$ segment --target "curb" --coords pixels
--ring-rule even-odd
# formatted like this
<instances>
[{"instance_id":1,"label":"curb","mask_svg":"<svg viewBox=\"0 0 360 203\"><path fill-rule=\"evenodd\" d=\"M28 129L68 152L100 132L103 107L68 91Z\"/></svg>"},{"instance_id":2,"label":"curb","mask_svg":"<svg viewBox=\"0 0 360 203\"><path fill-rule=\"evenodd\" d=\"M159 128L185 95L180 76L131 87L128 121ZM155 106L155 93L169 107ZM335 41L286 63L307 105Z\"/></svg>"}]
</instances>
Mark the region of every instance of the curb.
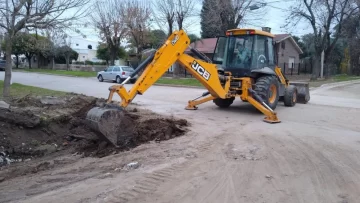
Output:
<instances>
[{"instance_id":1,"label":"curb","mask_svg":"<svg viewBox=\"0 0 360 203\"><path fill-rule=\"evenodd\" d=\"M65 75L59 74L46 73L38 72L30 72L18 70L14 71L11 72L19 72L23 73L38 74L48 75L59 76L68 77L83 78L91 78L95 76L84 77L82 76L66 75L64 74Z\"/></svg>"}]
</instances>

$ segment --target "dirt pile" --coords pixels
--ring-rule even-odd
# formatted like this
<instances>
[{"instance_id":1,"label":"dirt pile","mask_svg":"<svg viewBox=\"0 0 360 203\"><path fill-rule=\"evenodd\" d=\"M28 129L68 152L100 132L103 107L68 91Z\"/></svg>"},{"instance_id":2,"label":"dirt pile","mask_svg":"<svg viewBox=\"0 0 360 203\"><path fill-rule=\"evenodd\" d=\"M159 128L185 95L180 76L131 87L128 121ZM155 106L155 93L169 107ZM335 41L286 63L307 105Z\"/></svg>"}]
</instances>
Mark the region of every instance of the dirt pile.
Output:
<instances>
[{"instance_id":1,"label":"dirt pile","mask_svg":"<svg viewBox=\"0 0 360 203\"><path fill-rule=\"evenodd\" d=\"M126 136L120 136L119 142L122 148L116 150L112 145L104 143L85 123L86 114L91 108L104 106L105 100L87 96L74 94L69 94L61 98L47 97L34 97L30 95L10 102L10 109L0 109L0 151L4 160L10 160L13 162L23 162L48 155L70 153L79 153L88 156L102 157L122 150L131 148L148 141L158 141L170 139L185 134L188 123L184 120L177 120L173 118L165 118L154 113L129 107L125 113L127 122L118 133L120 135L124 134L123 129L127 129ZM5 165L6 161L1 164Z\"/></svg>"}]
</instances>

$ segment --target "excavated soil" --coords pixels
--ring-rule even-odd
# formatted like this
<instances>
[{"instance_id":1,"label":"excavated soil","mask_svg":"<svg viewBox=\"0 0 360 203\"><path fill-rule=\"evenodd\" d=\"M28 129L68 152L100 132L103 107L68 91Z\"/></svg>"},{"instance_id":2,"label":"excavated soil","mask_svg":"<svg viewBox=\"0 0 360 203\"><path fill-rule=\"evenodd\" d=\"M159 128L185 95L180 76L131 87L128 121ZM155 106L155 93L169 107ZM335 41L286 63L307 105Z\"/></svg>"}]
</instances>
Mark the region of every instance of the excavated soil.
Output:
<instances>
[{"instance_id":1,"label":"excavated soil","mask_svg":"<svg viewBox=\"0 0 360 203\"><path fill-rule=\"evenodd\" d=\"M48 169L53 166L53 162L49 161L43 162L32 167L26 167L26 163L30 163L37 159L51 158L66 154L80 154L84 157L102 157L117 153L137 146L150 141L160 141L170 139L184 134L188 125L187 121L182 119L178 120L170 117L165 117L146 110L139 109L134 107L129 107L125 113L125 118L115 122L122 122L122 129L118 129L120 137L126 128L126 140L119 139L121 147L117 148L110 144L105 142L98 137L93 130L88 127L85 122L86 115L89 110L94 107L104 107L105 100L87 96L74 94L69 94L61 98L45 97L36 97L29 95L23 98L10 101L10 109L0 109L0 154L4 161L0 165L0 172L3 177L15 177ZM25 166L21 168L17 167L16 164ZM7 174L2 171L6 167ZM14 170L9 170L9 167L14 167Z\"/></svg>"}]
</instances>

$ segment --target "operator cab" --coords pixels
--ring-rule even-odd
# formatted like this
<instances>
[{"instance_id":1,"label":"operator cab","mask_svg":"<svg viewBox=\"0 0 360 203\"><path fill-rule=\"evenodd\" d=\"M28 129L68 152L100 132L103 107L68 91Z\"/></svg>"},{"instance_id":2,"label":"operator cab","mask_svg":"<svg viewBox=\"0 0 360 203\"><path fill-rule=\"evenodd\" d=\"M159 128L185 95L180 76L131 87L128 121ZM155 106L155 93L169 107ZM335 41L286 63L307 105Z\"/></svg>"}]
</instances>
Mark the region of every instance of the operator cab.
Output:
<instances>
[{"instance_id":1,"label":"operator cab","mask_svg":"<svg viewBox=\"0 0 360 203\"><path fill-rule=\"evenodd\" d=\"M226 36L222 37L218 37L216 47L213 56L212 61L226 71L231 72L233 76L238 77L254 77L254 73L260 70L266 71L267 67L274 70L276 65L274 51L273 38L274 36L270 33L263 31L251 29L234 29L226 32Z\"/></svg>"}]
</instances>

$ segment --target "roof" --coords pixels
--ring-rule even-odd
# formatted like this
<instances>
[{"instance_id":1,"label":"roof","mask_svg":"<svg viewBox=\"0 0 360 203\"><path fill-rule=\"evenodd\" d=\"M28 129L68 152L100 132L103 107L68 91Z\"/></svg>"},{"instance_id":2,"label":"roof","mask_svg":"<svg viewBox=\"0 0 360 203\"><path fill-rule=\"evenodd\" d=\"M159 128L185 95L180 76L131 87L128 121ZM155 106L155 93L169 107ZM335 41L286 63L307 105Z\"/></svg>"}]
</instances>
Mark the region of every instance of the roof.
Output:
<instances>
[{"instance_id":1,"label":"roof","mask_svg":"<svg viewBox=\"0 0 360 203\"><path fill-rule=\"evenodd\" d=\"M248 33L249 32L255 32L256 35L262 35L270 37L274 37L274 35L272 33L260 30L249 28L244 28L238 29L239 28L235 29L227 30L227 34L228 32L232 32L236 35L243 34L243 35Z\"/></svg>"},{"instance_id":2,"label":"roof","mask_svg":"<svg viewBox=\"0 0 360 203\"><path fill-rule=\"evenodd\" d=\"M292 36L289 34L275 34L274 41L277 42L277 43L282 41Z\"/></svg>"},{"instance_id":3,"label":"roof","mask_svg":"<svg viewBox=\"0 0 360 203\"><path fill-rule=\"evenodd\" d=\"M191 43L190 45L192 48L196 48L199 51L203 53L213 53L214 50L217 42L217 38L204 38L206 39L201 39L196 41L196 42ZM190 52L190 51L189 47L185 52Z\"/></svg>"},{"instance_id":4,"label":"roof","mask_svg":"<svg viewBox=\"0 0 360 203\"><path fill-rule=\"evenodd\" d=\"M277 43L279 43L285 40L289 39L299 52L301 55L303 52L303 51L291 35L292 34L275 34L274 41Z\"/></svg>"},{"instance_id":5,"label":"roof","mask_svg":"<svg viewBox=\"0 0 360 203\"><path fill-rule=\"evenodd\" d=\"M213 53L217 42L217 38L208 38L204 39L201 39L197 41L190 44L191 47L194 48L203 53ZM287 39L290 39L291 41L301 54L303 53L302 49L300 48L296 42L292 37L290 34L274 34L274 41L277 43L279 43ZM185 52L189 53L190 51L189 47Z\"/></svg>"}]
</instances>

